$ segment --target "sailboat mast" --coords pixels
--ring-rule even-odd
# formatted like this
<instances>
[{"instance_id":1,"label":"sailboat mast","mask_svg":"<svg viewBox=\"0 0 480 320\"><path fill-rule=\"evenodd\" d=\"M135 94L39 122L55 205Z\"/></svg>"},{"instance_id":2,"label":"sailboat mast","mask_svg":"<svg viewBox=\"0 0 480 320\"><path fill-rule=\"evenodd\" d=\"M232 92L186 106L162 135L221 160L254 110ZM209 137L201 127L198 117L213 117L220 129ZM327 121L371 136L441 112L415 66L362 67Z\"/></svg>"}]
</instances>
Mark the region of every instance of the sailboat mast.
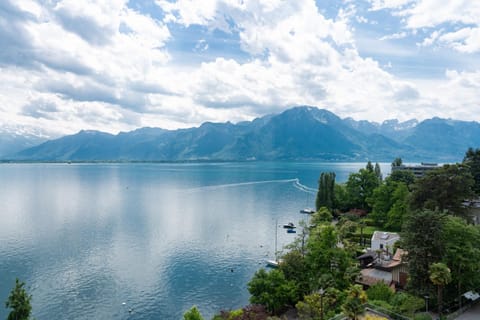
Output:
<instances>
[{"instance_id":1,"label":"sailboat mast","mask_svg":"<svg viewBox=\"0 0 480 320\"><path fill-rule=\"evenodd\" d=\"M275 224L275 259L278 263L277 252L277 240L278 224L278 219L276 219Z\"/></svg>"}]
</instances>

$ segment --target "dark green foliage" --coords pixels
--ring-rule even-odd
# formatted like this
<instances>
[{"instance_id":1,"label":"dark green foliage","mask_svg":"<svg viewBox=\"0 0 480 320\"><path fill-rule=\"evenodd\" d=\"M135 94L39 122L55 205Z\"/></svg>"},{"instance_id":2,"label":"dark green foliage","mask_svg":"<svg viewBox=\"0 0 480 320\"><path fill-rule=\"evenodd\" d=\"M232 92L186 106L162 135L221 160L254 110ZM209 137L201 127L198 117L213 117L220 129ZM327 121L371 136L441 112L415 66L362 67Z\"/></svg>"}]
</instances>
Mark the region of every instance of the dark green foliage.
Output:
<instances>
[{"instance_id":1,"label":"dark green foliage","mask_svg":"<svg viewBox=\"0 0 480 320\"><path fill-rule=\"evenodd\" d=\"M391 304L393 307L394 312L407 315L407 316L412 317L415 311L422 309L426 305L423 299L408 293L404 292L397 292L391 300Z\"/></svg>"},{"instance_id":2,"label":"dark green foliage","mask_svg":"<svg viewBox=\"0 0 480 320\"><path fill-rule=\"evenodd\" d=\"M342 212L348 211L349 207L349 202L345 184L335 184L334 190L335 196L335 208Z\"/></svg>"},{"instance_id":3,"label":"dark green foliage","mask_svg":"<svg viewBox=\"0 0 480 320\"><path fill-rule=\"evenodd\" d=\"M334 209L335 199L335 172L322 172L318 182L319 184L316 201L316 210L318 211L321 207L325 207L332 211Z\"/></svg>"},{"instance_id":4,"label":"dark green foliage","mask_svg":"<svg viewBox=\"0 0 480 320\"><path fill-rule=\"evenodd\" d=\"M390 181L401 182L405 183L410 191L415 181L415 179L414 175L411 171L407 170L397 170L392 172L388 178Z\"/></svg>"},{"instance_id":5,"label":"dark green foliage","mask_svg":"<svg viewBox=\"0 0 480 320\"><path fill-rule=\"evenodd\" d=\"M478 149L469 148L467 151L463 160L463 164L465 164L468 168L474 180L473 191L474 191L476 195L480 195L480 149L476 148Z\"/></svg>"},{"instance_id":6,"label":"dark green foliage","mask_svg":"<svg viewBox=\"0 0 480 320\"><path fill-rule=\"evenodd\" d=\"M317 210L317 212L312 215L310 220L310 224L314 226L317 225L324 223L329 223L332 221L333 217L330 211L327 207L322 207Z\"/></svg>"},{"instance_id":7,"label":"dark green foliage","mask_svg":"<svg viewBox=\"0 0 480 320\"><path fill-rule=\"evenodd\" d=\"M402 165L403 163L402 159L400 158L395 158L391 165L393 167L397 167Z\"/></svg>"},{"instance_id":8,"label":"dark green foliage","mask_svg":"<svg viewBox=\"0 0 480 320\"><path fill-rule=\"evenodd\" d=\"M465 199L469 199L473 194L472 188L474 184L474 180L468 168L462 165L444 165L443 167L430 171L423 177L416 180L412 194L411 201L411 206L413 210L423 209L423 208L432 210L447 211L451 214L463 217L468 220L467 212L463 204Z\"/></svg>"},{"instance_id":9,"label":"dark green foliage","mask_svg":"<svg viewBox=\"0 0 480 320\"><path fill-rule=\"evenodd\" d=\"M378 179L373 170L365 169L360 169L358 173L354 173L350 174L348 179L346 183L346 199L348 203L349 208L357 208L367 210L371 209L366 200L371 197L375 188L379 186L380 183Z\"/></svg>"},{"instance_id":10,"label":"dark green foliage","mask_svg":"<svg viewBox=\"0 0 480 320\"><path fill-rule=\"evenodd\" d=\"M268 311L275 314L282 310L286 305L294 305L298 300L298 295L295 283L286 279L282 271L274 269L268 272L263 269L259 269L255 274L248 284L248 289L251 295L250 302L254 304L261 304L265 306Z\"/></svg>"},{"instance_id":11,"label":"dark green foliage","mask_svg":"<svg viewBox=\"0 0 480 320\"><path fill-rule=\"evenodd\" d=\"M478 263L480 260L480 229L475 226L467 224L463 219L457 217L447 216L445 222L442 235L442 240L445 244L445 250L442 261L450 267L452 275L452 281L446 293L449 300L467 291L480 287L480 276L478 272Z\"/></svg>"},{"instance_id":12,"label":"dark green foliage","mask_svg":"<svg viewBox=\"0 0 480 320\"><path fill-rule=\"evenodd\" d=\"M412 213L406 220L404 227L404 231L402 235L404 245L404 249L408 252L407 258L410 279L409 286L412 291L420 295L430 291L432 286L429 280L429 266L433 263L441 260L445 246L442 240L442 232L445 219L445 214L436 211L424 210Z\"/></svg>"},{"instance_id":13,"label":"dark green foliage","mask_svg":"<svg viewBox=\"0 0 480 320\"><path fill-rule=\"evenodd\" d=\"M31 309L32 311L31 302L32 296L27 293L24 287L26 283L22 282L17 278L15 282L15 286L12 290L5 304L7 309L8 308L12 309L9 314L7 320L26 320L30 319Z\"/></svg>"},{"instance_id":14,"label":"dark green foliage","mask_svg":"<svg viewBox=\"0 0 480 320\"><path fill-rule=\"evenodd\" d=\"M387 302L389 302L392 297L393 297L394 293L392 289L389 286L382 282L373 285L366 291L369 300L379 300Z\"/></svg>"},{"instance_id":15,"label":"dark green foliage","mask_svg":"<svg viewBox=\"0 0 480 320\"><path fill-rule=\"evenodd\" d=\"M365 169L370 172L374 172L374 167L371 162L372 161L368 161Z\"/></svg>"},{"instance_id":16,"label":"dark green foliage","mask_svg":"<svg viewBox=\"0 0 480 320\"><path fill-rule=\"evenodd\" d=\"M422 314L415 314L414 316L414 320L432 320L432 318L430 314L424 313L420 313Z\"/></svg>"},{"instance_id":17,"label":"dark green foliage","mask_svg":"<svg viewBox=\"0 0 480 320\"><path fill-rule=\"evenodd\" d=\"M409 192L405 183L392 180L389 176L385 181L385 182L375 189L371 197L367 199L373 211L368 216L374 220L377 226L386 228L393 231L400 231L403 222L408 210L408 200Z\"/></svg>"},{"instance_id":18,"label":"dark green foliage","mask_svg":"<svg viewBox=\"0 0 480 320\"><path fill-rule=\"evenodd\" d=\"M283 273L287 281L292 281L296 283L298 288L298 292L301 299L305 295L311 292L311 280L309 275L309 271L304 257L299 250L291 250L282 257L283 260L279 267Z\"/></svg>"},{"instance_id":19,"label":"dark green foliage","mask_svg":"<svg viewBox=\"0 0 480 320\"><path fill-rule=\"evenodd\" d=\"M376 176L379 181L380 184L383 179L383 176L382 175L380 166L378 162L375 165L374 171Z\"/></svg>"}]
</instances>

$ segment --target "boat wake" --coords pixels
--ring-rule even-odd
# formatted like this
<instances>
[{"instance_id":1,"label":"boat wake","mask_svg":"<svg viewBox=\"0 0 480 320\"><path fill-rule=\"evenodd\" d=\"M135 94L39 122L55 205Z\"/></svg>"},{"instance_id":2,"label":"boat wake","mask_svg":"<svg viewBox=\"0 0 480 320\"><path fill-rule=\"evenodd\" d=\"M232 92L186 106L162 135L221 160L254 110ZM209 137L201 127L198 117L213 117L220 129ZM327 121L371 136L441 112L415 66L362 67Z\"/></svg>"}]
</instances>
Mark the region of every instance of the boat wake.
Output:
<instances>
[{"instance_id":1,"label":"boat wake","mask_svg":"<svg viewBox=\"0 0 480 320\"><path fill-rule=\"evenodd\" d=\"M195 188L184 190L187 192L196 192L208 190L214 190L226 188L229 188L245 186L261 184L282 183L292 183L298 182L298 179L284 179L280 180L274 180L252 181L246 182L227 184L206 186Z\"/></svg>"},{"instance_id":2,"label":"boat wake","mask_svg":"<svg viewBox=\"0 0 480 320\"><path fill-rule=\"evenodd\" d=\"M292 182L294 182L293 185L294 187L304 192L311 194L316 194L317 190L313 188L311 188L300 183L299 179L297 178Z\"/></svg>"}]
</instances>

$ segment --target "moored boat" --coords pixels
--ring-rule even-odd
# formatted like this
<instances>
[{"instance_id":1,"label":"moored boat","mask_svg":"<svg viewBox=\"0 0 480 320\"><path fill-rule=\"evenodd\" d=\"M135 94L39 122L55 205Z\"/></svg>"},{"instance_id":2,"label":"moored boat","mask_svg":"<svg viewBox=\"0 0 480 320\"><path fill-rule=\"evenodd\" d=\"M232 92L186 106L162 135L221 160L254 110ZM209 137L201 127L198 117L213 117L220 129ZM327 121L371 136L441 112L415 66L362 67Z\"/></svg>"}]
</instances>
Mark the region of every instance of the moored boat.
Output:
<instances>
[{"instance_id":1,"label":"moored boat","mask_svg":"<svg viewBox=\"0 0 480 320\"><path fill-rule=\"evenodd\" d=\"M316 212L312 209L310 208L305 208L301 210L300 209L300 213L307 214L312 214Z\"/></svg>"},{"instance_id":2,"label":"moored boat","mask_svg":"<svg viewBox=\"0 0 480 320\"><path fill-rule=\"evenodd\" d=\"M293 229L297 227L293 224L295 223L290 222L288 223L283 225L283 228L288 229Z\"/></svg>"}]
</instances>

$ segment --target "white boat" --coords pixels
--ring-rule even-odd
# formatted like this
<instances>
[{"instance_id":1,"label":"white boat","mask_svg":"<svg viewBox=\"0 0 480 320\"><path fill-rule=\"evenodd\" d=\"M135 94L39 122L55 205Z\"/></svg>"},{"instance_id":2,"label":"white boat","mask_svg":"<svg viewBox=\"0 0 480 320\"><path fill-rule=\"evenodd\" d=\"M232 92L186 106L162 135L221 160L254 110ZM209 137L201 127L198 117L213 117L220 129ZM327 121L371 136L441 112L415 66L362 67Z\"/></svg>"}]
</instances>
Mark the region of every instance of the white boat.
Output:
<instances>
[{"instance_id":1,"label":"white boat","mask_svg":"<svg viewBox=\"0 0 480 320\"><path fill-rule=\"evenodd\" d=\"M275 260L267 260L267 267L274 268L278 268L279 264L279 262Z\"/></svg>"},{"instance_id":2,"label":"white boat","mask_svg":"<svg viewBox=\"0 0 480 320\"><path fill-rule=\"evenodd\" d=\"M275 260L267 260L266 263L267 267L274 268L278 268L279 264L279 260L277 256L277 235L278 231L277 231L279 226L278 225L278 220L276 220L275 223L275 253L274 251L275 256Z\"/></svg>"},{"instance_id":3,"label":"white boat","mask_svg":"<svg viewBox=\"0 0 480 320\"><path fill-rule=\"evenodd\" d=\"M300 209L300 213L307 214L312 214L316 212L312 209L310 208L305 208L301 210Z\"/></svg>"},{"instance_id":4,"label":"white boat","mask_svg":"<svg viewBox=\"0 0 480 320\"><path fill-rule=\"evenodd\" d=\"M290 222L288 223L283 225L283 228L288 229L293 229L297 227L293 224L295 223Z\"/></svg>"}]
</instances>

